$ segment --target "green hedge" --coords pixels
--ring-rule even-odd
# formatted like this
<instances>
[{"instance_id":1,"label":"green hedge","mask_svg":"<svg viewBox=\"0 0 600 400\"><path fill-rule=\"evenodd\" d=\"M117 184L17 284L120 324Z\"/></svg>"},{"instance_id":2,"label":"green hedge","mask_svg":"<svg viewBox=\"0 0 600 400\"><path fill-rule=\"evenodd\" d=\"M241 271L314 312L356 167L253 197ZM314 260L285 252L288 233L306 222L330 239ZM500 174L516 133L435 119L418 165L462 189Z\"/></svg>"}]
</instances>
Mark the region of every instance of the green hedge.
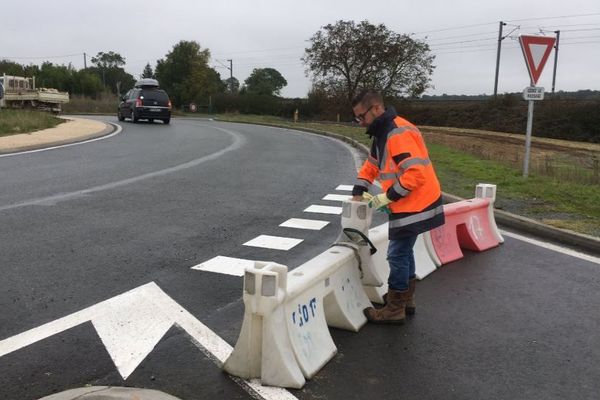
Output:
<instances>
[{"instance_id":1,"label":"green hedge","mask_svg":"<svg viewBox=\"0 0 600 400\"><path fill-rule=\"evenodd\" d=\"M525 133L527 120L527 102L522 100L517 96L500 96L497 100L469 101L401 101L395 102L396 110L402 115L419 125L441 126L476 129L513 133ZM600 143L600 99L594 100L581 100L547 99L535 102L534 112L533 131L535 136L559 139Z\"/></svg>"}]
</instances>

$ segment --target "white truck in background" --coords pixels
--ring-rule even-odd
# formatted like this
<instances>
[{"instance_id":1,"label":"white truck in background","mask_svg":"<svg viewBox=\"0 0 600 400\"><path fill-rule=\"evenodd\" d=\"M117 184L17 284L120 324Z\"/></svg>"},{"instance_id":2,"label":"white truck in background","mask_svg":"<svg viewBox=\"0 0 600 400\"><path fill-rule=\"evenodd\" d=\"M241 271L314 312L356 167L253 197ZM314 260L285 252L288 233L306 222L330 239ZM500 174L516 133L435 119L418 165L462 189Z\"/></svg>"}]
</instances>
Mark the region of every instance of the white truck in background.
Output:
<instances>
[{"instance_id":1,"label":"white truck in background","mask_svg":"<svg viewBox=\"0 0 600 400\"><path fill-rule=\"evenodd\" d=\"M0 108L27 109L48 111L58 113L61 111L61 104L69 103L69 93L65 92L60 92L56 89L44 88L36 88L35 81L35 77L31 78L16 76L10 76L5 74L0 77L1 90L5 96L0 97Z\"/></svg>"}]
</instances>

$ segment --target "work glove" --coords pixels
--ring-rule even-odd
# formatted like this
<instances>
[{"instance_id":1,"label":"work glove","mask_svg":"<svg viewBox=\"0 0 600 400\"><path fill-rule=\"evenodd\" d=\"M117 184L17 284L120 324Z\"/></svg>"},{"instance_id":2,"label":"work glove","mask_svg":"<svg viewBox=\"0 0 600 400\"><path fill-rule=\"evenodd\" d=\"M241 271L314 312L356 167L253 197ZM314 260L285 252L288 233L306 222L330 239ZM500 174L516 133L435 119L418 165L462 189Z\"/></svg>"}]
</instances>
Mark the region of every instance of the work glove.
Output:
<instances>
[{"instance_id":1,"label":"work glove","mask_svg":"<svg viewBox=\"0 0 600 400\"><path fill-rule=\"evenodd\" d=\"M370 208L374 208L385 213L390 214L391 212L387 206L389 204L392 202L385 193L379 194L374 196L367 192L363 193L363 199L367 201Z\"/></svg>"}]
</instances>

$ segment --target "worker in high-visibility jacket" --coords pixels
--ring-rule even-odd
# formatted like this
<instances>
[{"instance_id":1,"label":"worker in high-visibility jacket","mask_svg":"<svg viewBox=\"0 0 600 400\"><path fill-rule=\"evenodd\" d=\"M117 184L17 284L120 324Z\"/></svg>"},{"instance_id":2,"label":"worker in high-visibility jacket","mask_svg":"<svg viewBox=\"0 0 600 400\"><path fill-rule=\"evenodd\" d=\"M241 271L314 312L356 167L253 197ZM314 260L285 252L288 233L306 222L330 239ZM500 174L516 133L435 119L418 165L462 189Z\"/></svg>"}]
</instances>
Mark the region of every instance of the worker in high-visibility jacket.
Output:
<instances>
[{"instance_id":1,"label":"worker in high-visibility jacket","mask_svg":"<svg viewBox=\"0 0 600 400\"><path fill-rule=\"evenodd\" d=\"M377 309L370 307L363 311L370 322L378 323L404 323L406 314L413 315L416 309L414 300L415 284L415 263L413 247L419 234L444 224L441 189L421 133L413 124L398 116L392 107L385 107L381 94L371 90L361 92L353 101L352 105L356 122L367 129L367 134L373 137L370 154L360 170L352 193L354 201L368 201L370 207L385 211L389 214L389 244L387 258L390 268L385 307ZM380 181L383 193L375 195L368 193L376 178Z\"/></svg>"}]
</instances>

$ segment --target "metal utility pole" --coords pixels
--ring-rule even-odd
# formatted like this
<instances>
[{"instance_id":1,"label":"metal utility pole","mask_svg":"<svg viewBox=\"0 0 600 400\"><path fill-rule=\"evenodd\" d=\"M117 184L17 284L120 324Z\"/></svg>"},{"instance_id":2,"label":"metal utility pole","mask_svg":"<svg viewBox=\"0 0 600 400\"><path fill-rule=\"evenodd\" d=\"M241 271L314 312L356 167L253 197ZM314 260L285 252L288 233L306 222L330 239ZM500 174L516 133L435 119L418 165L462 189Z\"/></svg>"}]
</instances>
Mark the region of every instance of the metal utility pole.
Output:
<instances>
[{"instance_id":1,"label":"metal utility pole","mask_svg":"<svg viewBox=\"0 0 600 400\"><path fill-rule=\"evenodd\" d=\"M503 37L502 35L503 27L507 24L501 21L499 23L499 33L498 38L497 53L496 68L495 75L494 94L494 98L496 98L497 94L498 80L499 72L499 68L501 49L501 43L504 38Z\"/></svg>"},{"instance_id":2,"label":"metal utility pole","mask_svg":"<svg viewBox=\"0 0 600 400\"><path fill-rule=\"evenodd\" d=\"M557 60L558 56L559 44L560 30L556 30L558 31L555 31L556 35L556 40L554 48L555 50L554 62L554 66L552 82L552 94L554 94L555 90L556 71L557 67Z\"/></svg>"},{"instance_id":3,"label":"metal utility pole","mask_svg":"<svg viewBox=\"0 0 600 400\"><path fill-rule=\"evenodd\" d=\"M84 69L87 69L87 67L86 54L84 51L83 55L84 59Z\"/></svg>"},{"instance_id":4,"label":"metal utility pole","mask_svg":"<svg viewBox=\"0 0 600 400\"><path fill-rule=\"evenodd\" d=\"M232 59L228 59L227 62L228 60L230 64L229 68L230 72L230 78L233 78L233 74Z\"/></svg>"}]
</instances>

